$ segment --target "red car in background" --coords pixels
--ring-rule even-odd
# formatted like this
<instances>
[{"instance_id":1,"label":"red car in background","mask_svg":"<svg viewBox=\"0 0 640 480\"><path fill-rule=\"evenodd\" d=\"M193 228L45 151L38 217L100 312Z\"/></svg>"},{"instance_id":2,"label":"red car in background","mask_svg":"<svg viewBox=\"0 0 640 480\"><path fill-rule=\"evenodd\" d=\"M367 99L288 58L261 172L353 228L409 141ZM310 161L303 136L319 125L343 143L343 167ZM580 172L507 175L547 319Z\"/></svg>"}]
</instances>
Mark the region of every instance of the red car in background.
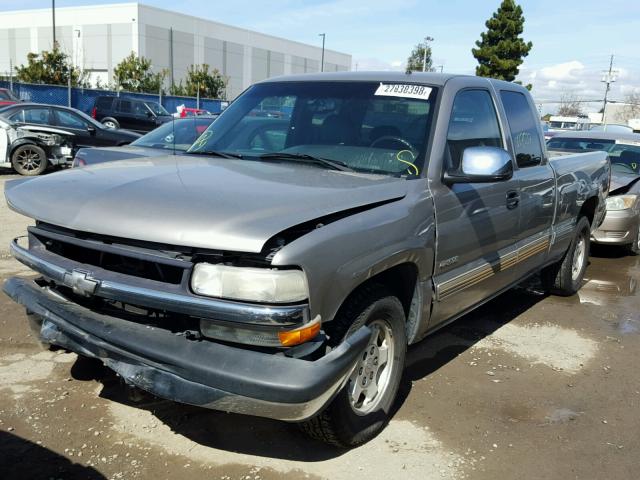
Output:
<instances>
[{"instance_id":1,"label":"red car in background","mask_svg":"<svg viewBox=\"0 0 640 480\"><path fill-rule=\"evenodd\" d=\"M4 88L0 88L0 107L15 104L21 102L21 101L11 90Z\"/></svg>"}]
</instances>

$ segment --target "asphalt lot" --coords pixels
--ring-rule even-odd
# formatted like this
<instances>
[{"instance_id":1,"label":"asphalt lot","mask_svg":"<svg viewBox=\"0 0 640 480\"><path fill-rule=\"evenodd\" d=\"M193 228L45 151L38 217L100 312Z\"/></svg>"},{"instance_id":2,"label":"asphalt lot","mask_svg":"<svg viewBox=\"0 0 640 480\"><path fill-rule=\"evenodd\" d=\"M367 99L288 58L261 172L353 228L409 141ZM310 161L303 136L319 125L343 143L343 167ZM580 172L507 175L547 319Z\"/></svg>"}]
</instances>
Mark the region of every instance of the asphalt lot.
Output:
<instances>
[{"instance_id":1,"label":"asphalt lot","mask_svg":"<svg viewBox=\"0 0 640 480\"><path fill-rule=\"evenodd\" d=\"M175 478L206 479L428 479L637 479L640 466L640 374L640 304L637 283L640 279L640 257L621 256L616 250L596 249L580 294L570 298L547 297L535 291L535 283L514 289L410 349L397 412L387 429L372 442L351 451L335 450L307 439L294 425L195 408L147 397L133 401L114 374L99 364L63 351L44 351L29 332L23 310L0 293L0 479L29 478L154 479ZM25 269L6 255L9 239L23 233L29 221L13 213L0 200L0 282L13 274L26 274ZM0 183L15 176L0 171Z\"/></svg>"}]
</instances>

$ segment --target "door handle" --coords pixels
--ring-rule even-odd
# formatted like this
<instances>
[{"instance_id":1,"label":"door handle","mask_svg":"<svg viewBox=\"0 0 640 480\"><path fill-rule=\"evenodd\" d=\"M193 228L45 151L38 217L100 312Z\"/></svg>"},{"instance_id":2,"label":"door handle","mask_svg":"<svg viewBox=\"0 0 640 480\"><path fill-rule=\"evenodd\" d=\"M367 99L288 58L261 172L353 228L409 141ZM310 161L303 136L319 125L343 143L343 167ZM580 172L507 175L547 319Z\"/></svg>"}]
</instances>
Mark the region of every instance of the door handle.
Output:
<instances>
[{"instance_id":1,"label":"door handle","mask_svg":"<svg viewBox=\"0 0 640 480\"><path fill-rule=\"evenodd\" d=\"M518 191L512 190L513 191L508 191L506 195L506 205L508 209L513 209L518 207L520 199L520 196Z\"/></svg>"}]
</instances>

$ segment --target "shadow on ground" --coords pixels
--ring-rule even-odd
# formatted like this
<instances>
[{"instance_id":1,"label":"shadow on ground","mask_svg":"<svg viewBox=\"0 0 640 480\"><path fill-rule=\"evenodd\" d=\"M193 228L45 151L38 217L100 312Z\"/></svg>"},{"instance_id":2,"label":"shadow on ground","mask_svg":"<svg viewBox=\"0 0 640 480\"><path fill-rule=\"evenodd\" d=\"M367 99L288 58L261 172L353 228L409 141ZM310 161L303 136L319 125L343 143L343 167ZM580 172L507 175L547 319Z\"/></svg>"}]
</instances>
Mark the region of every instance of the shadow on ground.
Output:
<instances>
[{"instance_id":1,"label":"shadow on ground","mask_svg":"<svg viewBox=\"0 0 640 480\"><path fill-rule=\"evenodd\" d=\"M41 479L55 478L93 480L107 479L95 469L69 461L68 459L42 446L8 432L0 431L0 479Z\"/></svg>"},{"instance_id":2,"label":"shadow on ground","mask_svg":"<svg viewBox=\"0 0 640 480\"><path fill-rule=\"evenodd\" d=\"M70 372L76 380L97 380L104 385L100 396L106 399L149 411L174 431L203 446L236 453L308 462L322 461L340 456L344 451L313 441L307 437L294 425L262 418L225 413L161 400L137 390L132 391L122 383L116 375L98 361L79 357ZM482 339L515 318L544 297L532 287L518 287L497 298L448 326L409 349L406 368L394 413L400 408L410 393L412 381L418 380L436 371Z\"/></svg>"}]
</instances>

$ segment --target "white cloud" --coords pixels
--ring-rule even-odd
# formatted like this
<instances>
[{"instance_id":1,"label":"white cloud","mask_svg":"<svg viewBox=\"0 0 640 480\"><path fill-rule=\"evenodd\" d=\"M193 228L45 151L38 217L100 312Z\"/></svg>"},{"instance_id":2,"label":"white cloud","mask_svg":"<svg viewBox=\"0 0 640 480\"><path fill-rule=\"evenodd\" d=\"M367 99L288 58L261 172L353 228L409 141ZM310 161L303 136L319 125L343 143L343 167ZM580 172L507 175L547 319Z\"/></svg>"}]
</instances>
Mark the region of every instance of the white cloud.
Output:
<instances>
[{"instance_id":1,"label":"white cloud","mask_svg":"<svg viewBox=\"0 0 640 480\"><path fill-rule=\"evenodd\" d=\"M602 82L603 73L601 69L596 66L590 66L578 60L572 60L537 68L528 68L525 63L518 78L525 83L529 83L533 85L532 93L536 102L542 103L544 112L555 112L562 97L567 94L584 101L593 99L593 103L584 103L585 112L597 111L601 108L604 95L605 86ZM611 86L608 99L622 101L629 93L640 91L640 76L638 71L632 71L626 68L617 68L616 81Z\"/></svg>"}]
</instances>

